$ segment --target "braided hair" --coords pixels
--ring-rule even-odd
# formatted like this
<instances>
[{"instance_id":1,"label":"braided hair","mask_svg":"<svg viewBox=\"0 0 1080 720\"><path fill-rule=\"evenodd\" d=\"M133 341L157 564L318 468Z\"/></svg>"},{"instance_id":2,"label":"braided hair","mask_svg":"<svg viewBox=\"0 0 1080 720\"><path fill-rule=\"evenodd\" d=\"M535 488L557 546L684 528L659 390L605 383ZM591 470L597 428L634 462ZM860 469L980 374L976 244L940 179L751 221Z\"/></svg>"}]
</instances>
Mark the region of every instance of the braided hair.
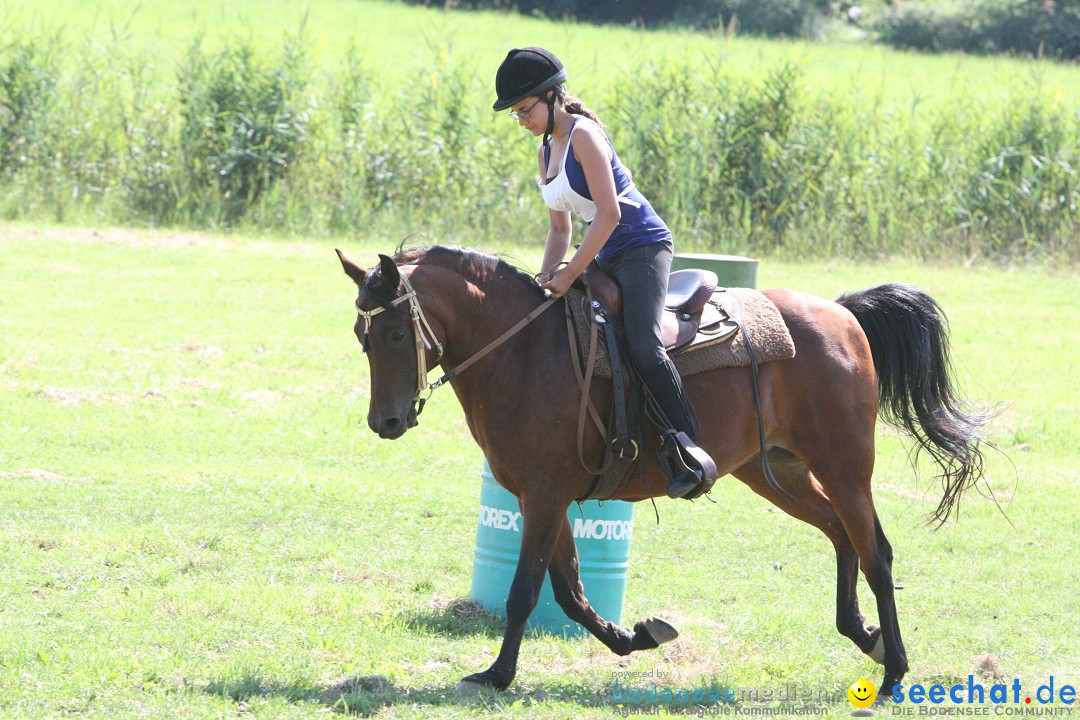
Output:
<instances>
[{"instance_id":1,"label":"braided hair","mask_svg":"<svg viewBox=\"0 0 1080 720\"><path fill-rule=\"evenodd\" d=\"M547 127L543 139L543 143L545 147L549 144L550 137L554 128L554 105L556 100L560 100L563 107L568 113L586 117L595 123L606 137L603 124L595 112L586 106L581 99L568 93L563 85L559 84L546 91L543 98L547 105L549 110Z\"/></svg>"},{"instance_id":2,"label":"braided hair","mask_svg":"<svg viewBox=\"0 0 1080 720\"><path fill-rule=\"evenodd\" d=\"M564 91L561 94L563 107L568 113L583 116L588 118L598 125L603 132L604 126L595 112L586 106L582 100Z\"/></svg>"}]
</instances>

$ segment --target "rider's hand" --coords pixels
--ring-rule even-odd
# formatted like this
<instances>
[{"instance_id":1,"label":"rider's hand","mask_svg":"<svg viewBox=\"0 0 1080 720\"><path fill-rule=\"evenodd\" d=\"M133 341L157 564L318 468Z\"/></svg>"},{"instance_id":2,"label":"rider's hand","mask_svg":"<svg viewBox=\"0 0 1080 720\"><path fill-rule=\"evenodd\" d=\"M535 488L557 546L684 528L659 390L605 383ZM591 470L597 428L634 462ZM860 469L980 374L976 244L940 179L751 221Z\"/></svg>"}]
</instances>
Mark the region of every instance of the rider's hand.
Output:
<instances>
[{"instance_id":1,"label":"rider's hand","mask_svg":"<svg viewBox=\"0 0 1080 720\"><path fill-rule=\"evenodd\" d=\"M576 278L571 273L568 269L564 267L550 274L547 280L541 283L541 287L550 291L553 297L562 297L568 290Z\"/></svg>"}]
</instances>

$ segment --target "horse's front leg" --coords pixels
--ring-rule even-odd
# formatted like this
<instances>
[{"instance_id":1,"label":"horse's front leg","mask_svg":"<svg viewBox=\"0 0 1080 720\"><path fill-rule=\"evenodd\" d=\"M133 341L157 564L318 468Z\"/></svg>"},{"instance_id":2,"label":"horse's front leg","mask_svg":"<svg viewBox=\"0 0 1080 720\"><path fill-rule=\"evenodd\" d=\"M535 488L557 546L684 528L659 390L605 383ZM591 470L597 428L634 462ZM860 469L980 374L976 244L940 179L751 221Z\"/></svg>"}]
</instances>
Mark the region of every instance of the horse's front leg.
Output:
<instances>
[{"instance_id":1,"label":"horse's front leg","mask_svg":"<svg viewBox=\"0 0 1080 720\"><path fill-rule=\"evenodd\" d=\"M517 568L510 589L506 605L507 625L501 648L496 660L486 671L467 676L458 685L458 690L479 687L507 688L515 677L517 660L528 617L536 606L546 571L569 505L538 494L527 494L520 499L523 521L521 548Z\"/></svg>"},{"instance_id":2,"label":"horse's front leg","mask_svg":"<svg viewBox=\"0 0 1080 720\"><path fill-rule=\"evenodd\" d=\"M611 650L621 656L636 650L651 649L676 638L678 634L674 628L663 620L652 618L637 623L631 632L600 617L587 601L580 577L579 559L568 516L564 512L561 517L561 530L557 539L549 570L553 593L560 606L570 619L582 625Z\"/></svg>"}]
</instances>

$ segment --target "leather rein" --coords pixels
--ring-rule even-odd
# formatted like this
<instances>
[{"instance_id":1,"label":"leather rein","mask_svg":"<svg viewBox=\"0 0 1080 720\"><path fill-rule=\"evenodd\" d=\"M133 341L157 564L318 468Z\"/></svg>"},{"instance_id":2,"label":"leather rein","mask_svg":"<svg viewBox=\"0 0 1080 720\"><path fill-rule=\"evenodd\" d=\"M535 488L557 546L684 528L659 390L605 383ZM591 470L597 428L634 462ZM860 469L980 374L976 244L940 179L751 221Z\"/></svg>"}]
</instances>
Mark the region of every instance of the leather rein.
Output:
<instances>
[{"instance_id":1,"label":"leather rein","mask_svg":"<svg viewBox=\"0 0 1080 720\"><path fill-rule=\"evenodd\" d=\"M414 328L414 342L417 360L417 387L413 400L414 417L418 417L435 390L442 386L512 337L555 303L560 298L550 297L493 341L432 383L428 382L427 351L434 346L436 353L434 365L438 365L443 358L444 350L426 317L407 275L401 273L401 281L406 292L387 304L368 311L362 310L358 299L355 305L358 316L365 321L363 346L367 348L367 340L373 317L388 309L408 301L410 315ZM425 399L420 396L426 389L429 393Z\"/></svg>"}]
</instances>

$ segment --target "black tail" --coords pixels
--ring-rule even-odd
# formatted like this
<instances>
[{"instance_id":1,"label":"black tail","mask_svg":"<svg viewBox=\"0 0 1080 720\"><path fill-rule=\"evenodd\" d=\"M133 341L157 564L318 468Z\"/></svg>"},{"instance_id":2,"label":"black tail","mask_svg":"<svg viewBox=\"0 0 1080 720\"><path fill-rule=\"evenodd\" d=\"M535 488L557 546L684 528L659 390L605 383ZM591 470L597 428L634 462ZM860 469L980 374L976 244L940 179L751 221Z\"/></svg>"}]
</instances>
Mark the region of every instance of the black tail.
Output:
<instances>
[{"instance_id":1,"label":"black tail","mask_svg":"<svg viewBox=\"0 0 1080 720\"><path fill-rule=\"evenodd\" d=\"M912 285L891 283L838 297L837 301L855 316L868 339L879 383L880 413L885 421L908 432L918 443L916 453L921 449L929 453L941 468L944 494L931 518L940 526L954 512L959 512L958 502L963 492L984 477L984 459L981 449L980 429L997 413L994 409L974 407L959 397L950 377L948 325L940 306L926 293Z\"/></svg>"}]
</instances>

